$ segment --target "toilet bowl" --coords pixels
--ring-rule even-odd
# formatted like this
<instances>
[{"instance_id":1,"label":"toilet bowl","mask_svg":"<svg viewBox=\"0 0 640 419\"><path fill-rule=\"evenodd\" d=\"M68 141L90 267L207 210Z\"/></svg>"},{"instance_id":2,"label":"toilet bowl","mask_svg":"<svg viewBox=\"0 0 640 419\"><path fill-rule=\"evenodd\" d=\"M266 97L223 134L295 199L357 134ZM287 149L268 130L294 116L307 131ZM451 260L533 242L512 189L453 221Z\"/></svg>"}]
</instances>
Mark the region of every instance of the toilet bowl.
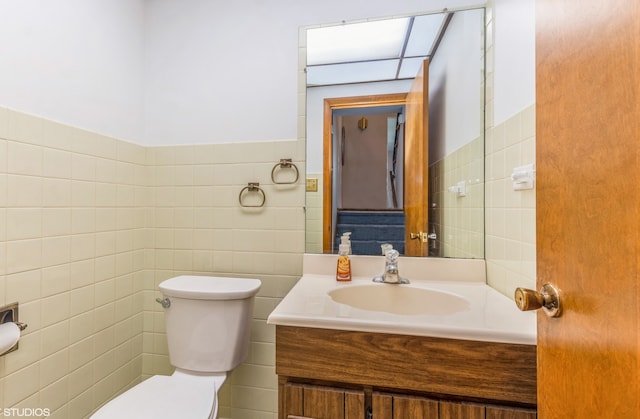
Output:
<instances>
[{"instance_id":1,"label":"toilet bowl","mask_svg":"<svg viewBox=\"0 0 640 419\"><path fill-rule=\"evenodd\" d=\"M169 418L190 418L217 419L217 392L226 378L226 374L215 376L207 375L203 376L195 375L176 370L172 376L153 376L113 399L97 411L91 418L96 419L146 419Z\"/></svg>"},{"instance_id":2,"label":"toilet bowl","mask_svg":"<svg viewBox=\"0 0 640 419\"><path fill-rule=\"evenodd\" d=\"M152 376L108 402L92 415L91 419L142 419L171 418L216 419L218 409L217 394L228 373L244 360L248 351L250 325L255 297L261 285L258 279L195 276L179 276L162 282L159 287L165 299L157 299L164 306L170 363L177 368L171 376Z\"/></svg>"}]
</instances>

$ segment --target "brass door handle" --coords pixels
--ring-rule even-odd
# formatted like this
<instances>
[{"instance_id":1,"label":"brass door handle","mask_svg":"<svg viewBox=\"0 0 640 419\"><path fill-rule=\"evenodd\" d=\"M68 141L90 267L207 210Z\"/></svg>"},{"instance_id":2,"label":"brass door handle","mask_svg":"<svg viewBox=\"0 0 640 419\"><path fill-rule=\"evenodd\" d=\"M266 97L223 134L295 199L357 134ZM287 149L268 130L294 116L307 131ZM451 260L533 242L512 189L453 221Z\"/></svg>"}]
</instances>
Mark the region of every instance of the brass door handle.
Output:
<instances>
[{"instance_id":1,"label":"brass door handle","mask_svg":"<svg viewBox=\"0 0 640 419\"><path fill-rule=\"evenodd\" d=\"M410 233L410 239L414 240L417 239L422 239L423 232L419 232L417 233Z\"/></svg>"},{"instance_id":2,"label":"brass door handle","mask_svg":"<svg viewBox=\"0 0 640 419\"><path fill-rule=\"evenodd\" d=\"M420 232L416 233L410 233L410 239L420 239L423 243L428 241L430 239L434 240L438 238L437 237L436 233L431 233L431 234L424 232Z\"/></svg>"},{"instance_id":3,"label":"brass door handle","mask_svg":"<svg viewBox=\"0 0 640 419\"><path fill-rule=\"evenodd\" d=\"M524 288L516 288L514 297L517 307L522 311L536 310L540 308L550 317L560 317L562 310L560 299L560 292L554 285L546 283L542 287L540 292Z\"/></svg>"}]
</instances>

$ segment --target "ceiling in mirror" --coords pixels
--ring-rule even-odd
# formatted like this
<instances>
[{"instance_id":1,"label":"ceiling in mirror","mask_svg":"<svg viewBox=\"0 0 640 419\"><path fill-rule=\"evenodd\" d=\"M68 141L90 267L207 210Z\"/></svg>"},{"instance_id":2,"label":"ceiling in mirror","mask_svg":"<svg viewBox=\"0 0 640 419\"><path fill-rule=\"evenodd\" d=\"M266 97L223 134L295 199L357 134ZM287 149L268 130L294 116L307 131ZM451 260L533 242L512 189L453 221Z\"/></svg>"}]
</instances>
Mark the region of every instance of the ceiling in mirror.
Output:
<instances>
[{"instance_id":1,"label":"ceiling in mirror","mask_svg":"<svg viewBox=\"0 0 640 419\"><path fill-rule=\"evenodd\" d=\"M316 86L410 79L414 77L424 59L434 55L440 40L450 18L450 14L446 13L383 20L314 28L307 31L307 86Z\"/></svg>"}]
</instances>

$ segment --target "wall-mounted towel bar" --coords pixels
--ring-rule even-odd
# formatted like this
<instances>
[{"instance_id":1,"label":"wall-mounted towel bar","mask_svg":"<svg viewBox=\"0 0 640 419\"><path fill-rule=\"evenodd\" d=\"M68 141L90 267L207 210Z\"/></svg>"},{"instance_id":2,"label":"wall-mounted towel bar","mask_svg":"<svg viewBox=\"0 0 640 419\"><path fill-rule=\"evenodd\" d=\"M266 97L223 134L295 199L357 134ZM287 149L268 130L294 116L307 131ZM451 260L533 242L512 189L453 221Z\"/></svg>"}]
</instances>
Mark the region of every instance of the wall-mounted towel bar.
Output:
<instances>
[{"instance_id":1,"label":"wall-mounted towel bar","mask_svg":"<svg viewBox=\"0 0 640 419\"><path fill-rule=\"evenodd\" d=\"M271 173L271 179L274 184L294 184L298 182L299 176L299 171L296 165L292 163L292 159L288 158L289 159L280 159L279 163L274 166ZM276 169L292 169L295 173L295 179L291 181L278 181L275 179L276 175Z\"/></svg>"},{"instance_id":2,"label":"wall-mounted towel bar","mask_svg":"<svg viewBox=\"0 0 640 419\"><path fill-rule=\"evenodd\" d=\"M241 207L263 207L266 200L266 196L264 192L260 187L258 182L249 182L248 185L243 188L240 192L238 197L239 203ZM245 200L247 196L256 193L261 195L261 201L257 204L246 204Z\"/></svg>"}]
</instances>

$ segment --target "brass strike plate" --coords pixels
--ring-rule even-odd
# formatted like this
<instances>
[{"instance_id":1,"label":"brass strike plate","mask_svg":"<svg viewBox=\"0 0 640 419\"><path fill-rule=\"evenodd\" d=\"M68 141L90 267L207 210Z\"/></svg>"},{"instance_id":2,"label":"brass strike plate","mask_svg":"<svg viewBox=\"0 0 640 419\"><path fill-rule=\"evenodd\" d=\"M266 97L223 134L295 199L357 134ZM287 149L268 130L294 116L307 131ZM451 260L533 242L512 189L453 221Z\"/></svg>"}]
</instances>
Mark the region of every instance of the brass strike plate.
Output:
<instances>
[{"instance_id":1,"label":"brass strike plate","mask_svg":"<svg viewBox=\"0 0 640 419\"><path fill-rule=\"evenodd\" d=\"M306 178L306 192L317 192L318 190L318 179L316 178Z\"/></svg>"}]
</instances>

